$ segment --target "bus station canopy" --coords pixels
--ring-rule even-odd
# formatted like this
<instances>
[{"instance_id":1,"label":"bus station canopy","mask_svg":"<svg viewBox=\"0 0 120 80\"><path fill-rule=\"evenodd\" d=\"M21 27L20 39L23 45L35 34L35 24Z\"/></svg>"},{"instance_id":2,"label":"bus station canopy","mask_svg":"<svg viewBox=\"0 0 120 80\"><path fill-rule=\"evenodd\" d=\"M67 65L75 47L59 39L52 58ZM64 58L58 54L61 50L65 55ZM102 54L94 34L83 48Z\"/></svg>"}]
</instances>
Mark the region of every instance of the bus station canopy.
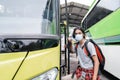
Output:
<instances>
[{"instance_id":1,"label":"bus station canopy","mask_svg":"<svg viewBox=\"0 0 120 80\"><path fill-rule=\"evenodd\" d=\"M87 12L89 8L89 6L82 4L73 2L69 2L68 4L67 2L67 6L65 4L61 4L60 7L60 18L61 16L60 22L63 23L64 23L65 20L66 22L66 15L67 14L68 14L68 25L74 27L79 25L80 26L81 21ZM68 13L66 13L66 8L67 8L67 12Z\"/></svg>"}]
</instances>

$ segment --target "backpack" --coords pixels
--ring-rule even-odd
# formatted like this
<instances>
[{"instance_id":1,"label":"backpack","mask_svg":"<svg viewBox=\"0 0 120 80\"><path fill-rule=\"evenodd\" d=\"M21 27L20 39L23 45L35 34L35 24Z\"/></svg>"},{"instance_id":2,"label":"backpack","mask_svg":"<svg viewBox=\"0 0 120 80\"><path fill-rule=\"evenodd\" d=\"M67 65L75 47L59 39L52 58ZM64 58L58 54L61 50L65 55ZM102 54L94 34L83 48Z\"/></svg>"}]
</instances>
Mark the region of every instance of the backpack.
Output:
<instances>
[{"instance_id":1,"label":"backpack","mask_svg":"<svg viewBox=\"0 0 120 80\"><path fill-rule=\"evenodd\" d=\"M104 65L105 65L105 58L100 47L92 39L87 40L82 48L85 47L87 53L86 54L92 59L92 57L90 56L90 51L89 51L87 46L89 41L90 42L93 43L94 46L96 50L96 52L100 65L99 65L99 70L102 71L104 70ZM76 50L77 50L77 47L78 47L78 43L77 43L75 48L76 48ZM76 51L77 52L77 51ZM93 60L92 60L93 61Z\"/></svg>"}]
</instances>

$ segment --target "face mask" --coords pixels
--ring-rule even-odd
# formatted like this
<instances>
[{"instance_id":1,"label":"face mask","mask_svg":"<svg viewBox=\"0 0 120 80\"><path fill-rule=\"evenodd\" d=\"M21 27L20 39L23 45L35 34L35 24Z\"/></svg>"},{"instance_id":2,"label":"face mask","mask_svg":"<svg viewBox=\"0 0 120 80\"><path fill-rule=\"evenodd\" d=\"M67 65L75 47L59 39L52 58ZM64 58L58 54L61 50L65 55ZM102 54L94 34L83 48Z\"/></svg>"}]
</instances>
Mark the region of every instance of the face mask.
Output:
<instances>
[{"instance_id":1,"label":"face mask","mask_svg":"<svg viewBox=\"0 0 120 80\"><path fill-rule=\"evenodd\" d=\"M76 36L75 34L75 38L77 41L81 41L83 39L83 35L81 34L77 34Z\"/></svg>"}]
</instances>

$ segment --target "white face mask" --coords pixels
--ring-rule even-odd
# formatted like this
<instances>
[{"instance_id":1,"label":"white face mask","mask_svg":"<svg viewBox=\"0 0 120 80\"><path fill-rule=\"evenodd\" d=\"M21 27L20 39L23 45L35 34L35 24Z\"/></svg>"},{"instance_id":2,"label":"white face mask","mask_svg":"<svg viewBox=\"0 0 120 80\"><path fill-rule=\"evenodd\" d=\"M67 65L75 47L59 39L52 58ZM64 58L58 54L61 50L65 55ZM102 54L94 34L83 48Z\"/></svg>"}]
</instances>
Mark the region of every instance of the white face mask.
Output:
<instances>
[{"instance_id":1,"label":"white face mask","mask_svg":"<svg viewBox=\"0 0 120 80\"><path fill-rule=\"evenodd\" d=\"M76 36L75 34L75 38L77 41L81 41L83 39L83 35L81 34L77 34Z\"/></svg>"}]
</instances>

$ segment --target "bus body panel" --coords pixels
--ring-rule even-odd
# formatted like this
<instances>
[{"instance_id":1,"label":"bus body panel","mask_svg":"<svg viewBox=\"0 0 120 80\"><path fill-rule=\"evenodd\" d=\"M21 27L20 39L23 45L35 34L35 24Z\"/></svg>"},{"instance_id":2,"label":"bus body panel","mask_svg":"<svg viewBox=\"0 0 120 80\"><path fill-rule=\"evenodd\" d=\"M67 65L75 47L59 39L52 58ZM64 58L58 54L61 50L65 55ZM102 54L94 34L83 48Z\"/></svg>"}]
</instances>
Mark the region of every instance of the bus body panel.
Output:
<instances>
[{"instance_id":1,"label":"bus body panel","mask_svg":"<svg viewBox=\"0 0 120 80\"><path fill-rule=\"evenodd\" d=\"M25 60L20 69L15 78L15 80L26 80L31 79L37 76L38 76L43 73L53 68L58 68L59 71L60 68L58 67L60 63L59 64L60 57L59 59L60 54L57 54L61 51L59 51L60 49L58 45L57 47L53 48L46 49L42 50L34 51L29 52L29 54L27 58ZM54 65L53 63L54 61Z\"/></svg>"},{"instance_id":2,"label":"bus body panel","mask_svg":"<svg viewBox=\"0 0 120 80\"><path fill-rule=\"evenodd\" d=\"M118 9L118 10L112 13L108 16L99 22L92 26L93 27L89 29L91 34L95 40L96 39L101 38L108 37L116 35L119 35L120 33L120 28L119 30L120 25L120 21L119 23L120 17L120 9Z\"/></svg>"},{"instance_id":3,"label":"bus body panel","mask_svg":"<svg viewBox=\"0 0 120 80\"><path fill-rule=\"evenodd\" d=\"M106 59L105 64L105 65L104 69L108 72L114 75L115 77L120 78L120 71L119 73L120 69L120 61L119 63L120 55L119 57L120 54L119 49L120 51L120 46L118 45L100 45L101 48L103 53L104 53L105 59Z\"/></svg>"},{"instance_id":4,"label":"bus body panel","mask_svg":"<svg viewBox=\"0 0 120 80\"><path fill-rule=\"evenodd\" d=\"M26 52L19 52L17 53L6 53L0 54L0 80L12 80L13 77L21 63L26 54Z\"/></svg>"}]
</instances>

